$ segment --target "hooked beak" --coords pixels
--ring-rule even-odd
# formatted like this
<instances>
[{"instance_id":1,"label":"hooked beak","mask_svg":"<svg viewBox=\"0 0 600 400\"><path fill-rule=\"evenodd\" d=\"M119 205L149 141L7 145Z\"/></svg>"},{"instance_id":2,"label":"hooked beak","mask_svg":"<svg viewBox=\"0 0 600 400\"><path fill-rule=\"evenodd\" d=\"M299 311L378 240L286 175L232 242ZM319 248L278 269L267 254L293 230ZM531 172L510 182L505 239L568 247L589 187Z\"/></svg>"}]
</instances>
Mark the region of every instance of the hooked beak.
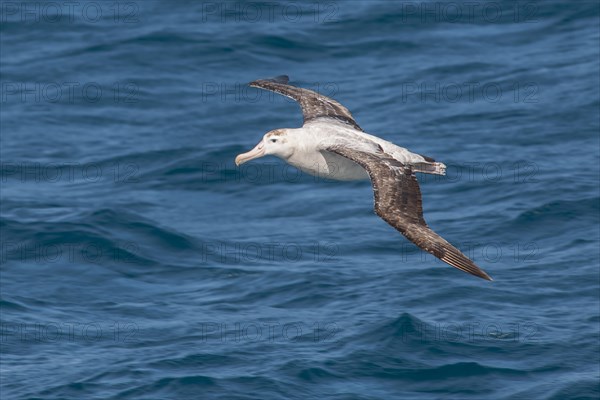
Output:
<instances>
[{"instance_id":1,"label":"hooked beak","mask_svg":"<svg viewBox=\"0 0 600 400\"><path fill-rule=\"evenodd\" d=\"M235 158L235 162L237 166L238 166L248 161L261 157L265 155L265 149L263 144L262 141L260 143L256 145L253 149L248 152L240 154Z\"/></svg>"}]
</instances>

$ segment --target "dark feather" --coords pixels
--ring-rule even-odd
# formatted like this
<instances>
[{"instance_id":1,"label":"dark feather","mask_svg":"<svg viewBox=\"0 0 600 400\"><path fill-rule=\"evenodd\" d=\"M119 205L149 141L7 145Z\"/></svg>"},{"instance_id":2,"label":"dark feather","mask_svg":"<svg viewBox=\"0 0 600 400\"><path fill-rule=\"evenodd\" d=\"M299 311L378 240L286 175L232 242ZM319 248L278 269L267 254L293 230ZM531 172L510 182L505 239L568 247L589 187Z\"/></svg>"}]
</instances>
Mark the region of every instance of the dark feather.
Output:
<instances>
[{"instance_id":1,"label":"dark feather","mask_svg":"<svg viewBox=\"0 0 600 400\"><path fill-rule=\"evenodd\" d=\"M450 265L463 271L487 280L493 280L471 260L448 242L428 227L423 217L421 191L414 172L411 167L402 163L383 153L375 154L357 150L344 146L338 145L327 148L327 150L347 158L362 166L370 176L374 192L374 208L376 213L389 224L422 249L430 253Z\"/></svg>"},{"instance_id":2,"label":"dark feather","mask_svg":"<svg viewBox=\"0 0 600 400\"><path fill-rule=\"evenodd\" d=\"M348 125L360 131L363 131L353 118L349 110L336 101L311 90L297 87L287 84L289 79L285 74L274 78L258 80L249 83L249 86L269 90L282 95L293 99L298 102L302 110L305 125L308 122L323 118L331 119Z\"/></svg>"}]
</instances>

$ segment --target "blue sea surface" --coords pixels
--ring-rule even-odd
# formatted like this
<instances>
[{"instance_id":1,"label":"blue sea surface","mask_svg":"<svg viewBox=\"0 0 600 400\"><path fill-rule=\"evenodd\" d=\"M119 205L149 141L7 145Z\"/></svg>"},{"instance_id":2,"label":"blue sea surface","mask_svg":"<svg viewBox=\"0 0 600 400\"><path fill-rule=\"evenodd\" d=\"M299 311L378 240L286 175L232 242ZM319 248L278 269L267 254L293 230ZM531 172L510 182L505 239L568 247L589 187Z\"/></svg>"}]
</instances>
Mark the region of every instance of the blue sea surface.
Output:
<instances>
[{"instance_id":1,"label":"blue sea surface","mask_svg":"<svg viewBox=\"0 0 600 400\"><path fill-rule=\"evenodd\" d=\"M600 4L596 1L451 2L341 1L312 2L88 1L70 2L0 2L1 142L0 398L9 399L600 399L599 141L600 123ZM268 130L302 126L300 107L287 98L246 86L247 81L287 74L292 83L331 96L346 106L364 130L448 165L447 176L419 175L426 219L431 227L467 254L494 278L493 283L465 274L421 251L373 213L373 193L368 182L335 182L306 175L270 156L236 168L234 156L252 148Z\"/></svg>"}]
</instances>

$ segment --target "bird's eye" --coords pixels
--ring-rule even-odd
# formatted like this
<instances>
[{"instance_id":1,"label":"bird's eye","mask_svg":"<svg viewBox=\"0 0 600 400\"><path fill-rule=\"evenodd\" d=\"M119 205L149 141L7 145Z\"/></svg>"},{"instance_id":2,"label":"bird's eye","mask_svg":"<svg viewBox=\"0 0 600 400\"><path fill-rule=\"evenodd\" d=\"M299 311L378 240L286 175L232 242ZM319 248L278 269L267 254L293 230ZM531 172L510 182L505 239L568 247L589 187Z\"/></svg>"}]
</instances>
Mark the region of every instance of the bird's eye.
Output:
<instances>
[{"instance_id":1,"label":"bird's eye","mask_svg":"<svg viewBox=\"0 0 600 400\"><path fill-rule=\"evenodd\" d=\"M277 141L277 139L273 138L270 140L272 143L276 143Z\"/></svg>"}]
</instances>

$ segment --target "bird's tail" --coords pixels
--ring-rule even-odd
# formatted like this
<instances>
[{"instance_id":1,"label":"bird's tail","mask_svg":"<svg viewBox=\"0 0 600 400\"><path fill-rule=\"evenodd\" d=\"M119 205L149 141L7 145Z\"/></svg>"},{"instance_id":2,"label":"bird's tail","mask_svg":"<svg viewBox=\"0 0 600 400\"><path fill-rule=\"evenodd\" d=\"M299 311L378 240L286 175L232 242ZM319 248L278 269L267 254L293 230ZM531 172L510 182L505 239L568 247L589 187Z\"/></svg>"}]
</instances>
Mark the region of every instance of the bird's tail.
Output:
<instances>
[{"instance_id":1,"label":"bird's tail","mask_svg":"<svg viewBox=\"0 0 600 400\"><path fill-rule=\"evenodd\" d=\"M423 173L439 175L445 175L446 171L446 165L440 162L423 162L419 163L415 163L411 165L414 171Z\"/></svg>"}]
</instances>

